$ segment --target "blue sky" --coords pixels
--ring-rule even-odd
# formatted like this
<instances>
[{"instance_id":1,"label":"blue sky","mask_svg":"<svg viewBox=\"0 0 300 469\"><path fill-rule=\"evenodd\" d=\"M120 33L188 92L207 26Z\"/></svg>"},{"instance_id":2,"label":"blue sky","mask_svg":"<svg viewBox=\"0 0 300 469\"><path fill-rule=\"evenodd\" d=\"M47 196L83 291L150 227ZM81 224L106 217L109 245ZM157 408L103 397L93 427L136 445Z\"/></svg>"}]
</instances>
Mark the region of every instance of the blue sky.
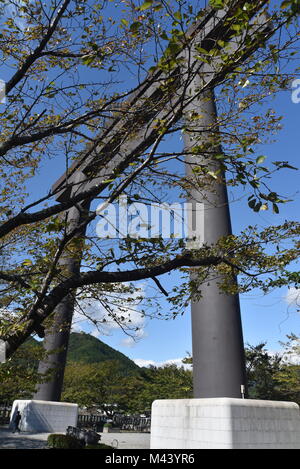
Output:
<instances>
[{"instance_id":1,"label":"blue sky","mask_svg":"<svg viewBox=\"0 0 300 469\"><path fill-rule=\"evenodd\" d=\"M169 321L161 320L150 320L143 322L137 315L135 318L142 331L140 339L135 343L116 328L106 327L105 335L98 335L101 340L124 353L141 364L150 362L159 363L174 359L180 359L192 350L191 337L190 310L183 315ZM267 346L271 351L280 349L279 340L285 340L286 334L292 333L300 334L300 318L294 305L289 305L286 300L287 288L281 288L265 296L261 292L255 291L241 296L241 308L245 342L254 345L262 341L267 341ZM274 224L280 224L286 219L299 220L300 197L299 192L299 172L286 169L275 175L273 181L275 190L294 201L282 206L279 216L268 212L253 213L247 206L247 192L229 190L229 196L231 200L236 200L231 205L231 214L234 233L238 233L249 224L256 224L261 228ZM283 129L276 137L276 142L269 145L263 145L258 154L265 154L269 158L265 161L287 160L294 166L299 167L299 144L298 140L300 119L300 104L293 104L291 97L291 90L280 93L274 100L268 103L279 114L283 115ZM61 174L61 169L56 162L50 162L49 166L42 168L41 173L31 187L31 197L36 197L44 193ZM178 274L174 273L164 277L163 282L164 288L169 289L176 281ZM92 326L85 326L84 330L94 332ZM162 302L161 306L162 310L167 308L166 302ZM141 282L141 288L146 289L146 282ZM49 168L51 172L51 182L49 178Z\"/></svg>"},{"instance_id":2,"label":"blue sky","mask_svg":"<svg viewBox=\"0 0 300 469\"><path fill-rule=\"evenodd\" d=\"M268 341L268 348L275 349L279 348L278 340L284 340L285 335L292 331L299 335L300 317L296 310L295 305L289 305L286 300L287 288L281 288L265 296L258 292L241 296L241 302L245 341L254 344L260 341ZM263 228L269 225L282 223L287 219L299 221L300 205L299 187L300 175L299 171L284 170L273 177L274 189L294 200L281 206L279 216L269 211L255 214L250 211L246 211L240 203L232 204L231 210L233 226L233 230L237 232L248 224L257 224ZM283 115L282 129L278 134L275 142L262 148L263 154L267 154L270 160L288 160L294 167L299 167L299 139L300 105L292 102L291 91L286 91L279 94L271 104L277 113Z\"/></svg>"}]
</instances>

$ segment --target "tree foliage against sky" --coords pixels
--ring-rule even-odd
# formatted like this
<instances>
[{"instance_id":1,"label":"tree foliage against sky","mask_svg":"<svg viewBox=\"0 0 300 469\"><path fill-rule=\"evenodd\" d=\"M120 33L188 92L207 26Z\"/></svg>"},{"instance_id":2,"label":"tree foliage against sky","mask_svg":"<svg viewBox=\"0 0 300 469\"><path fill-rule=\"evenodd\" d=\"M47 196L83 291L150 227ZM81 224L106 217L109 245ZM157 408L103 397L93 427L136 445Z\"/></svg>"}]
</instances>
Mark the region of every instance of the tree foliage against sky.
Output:
<instances>
[{"instance_id":1,"label":"tree foliage against sky","mask_svg":"<svg viewBox=\"0 0 300 469\"><path fill-rule=\"evenodd\" d=\"M238 287L242 292L258 286L264 290L285 284L298 285L300 275L288 266L299 256L299 223L292 221L260 231L250 226L245 232L220 240L216 245L192 251L186 249L183 242L175 239L124 239L112 245L111 240L100 240L95 235L93 224L97 215L93 205L86 214L85 205L92 199L113 202L123 193L131 200L149 204L169 200L173 193L184 200L195 185L200 193L217 182L222 183L222 174L226 170L230 187L242 186L253 191L248 200L249 209L277 211L286 198L272 189L272 173L292 168L287 160L272 162L266 167L265 157L256 153L256 145L269 139L279 127L280 117L264 107L259 112L257 105L289 85L291 77L297 75L298 0L284 1L275 7L266 1L255 2L211 0L209 7L215 13L228 8L231 13L224 16L222 32L208 44L196 43L196 59L182 73L183 61L181 53L184 48L191 57L189 27L205 18L204 2L173 1L84 1L68 0L43 2L24 0L20 2L9 1L1 2L0 61L2 77L6 84L6 101L0 108L0 179L1 314L0 335L8 343L8 357L32 334L44 335L44 326L50 324L52 313L61 300L71 293L82 299L97 298L115 321L122 327L123 315L137 298L136 281L151 279L159 294L169 294L170 318L181 312L192 296L201 295L201 283L214 276L225 278L221 288L233 294ZM218 124L209 129L210 139L204 146L195 141L191 154L218 161L218 169L213 171L198 161L192 165L193 178L188 179L183 172L184 152L182 148L166 151L164 143L169 136L201 128L201 116L196 113L184 121L188 84L204 65L214 68L213 80L206 81L193 99L197 100L205 91L215 88L219 113ZM72 189L67 200L56 200L57 192L49 190L52 183L51 170L55 167L67 173L65 188ZM178 268L185 280L171 292L166 292L158 277ZM95 161L84 174L85 190L75 191L78 187L72 178L72 168L90 159ZM75 258L82 255L82 271L77 275L70 275L61 262L65 255ZM85 216L80 227L68 231L68 210L75 205ZM264 28L251 25L251 19L259 7L268 9L269 15L263 16ZM122 151L145 131L147 125L147 136L125 158ZM168 104L178 85L181 91L175 107ZM157 86L156 100L149 100L144 93ZM142 314L155 314L155 294L151 309L140 309ZM231 282L237 274L241 274L240 287ZM225 153L216 154L215 149L221 142ZM88 228L84 243L80 234L86 224ZM197 273L192 282L187 279L192 268ZM236 41L238 47L233 51L229 45L229 41ZM163 119L156 109L164 109Z\"/></svg>"}]
</instances>

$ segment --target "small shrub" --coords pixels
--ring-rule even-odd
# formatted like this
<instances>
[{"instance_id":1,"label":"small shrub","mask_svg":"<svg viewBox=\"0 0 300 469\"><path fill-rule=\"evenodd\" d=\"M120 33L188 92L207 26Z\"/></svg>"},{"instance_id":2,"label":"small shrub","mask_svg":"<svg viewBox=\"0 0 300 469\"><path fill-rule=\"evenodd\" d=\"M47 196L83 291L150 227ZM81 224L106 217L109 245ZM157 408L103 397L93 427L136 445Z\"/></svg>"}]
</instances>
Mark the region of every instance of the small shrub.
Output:
<instances>
[{"instance_id":1,"label":"small shrub","mask_svg":"<svg viewBox=\"0 0 300 469\"><path fill-rule=\"evenodd\" d=\"M70 435L58 434L52 434L48 436L47 442L48 446L53 449L83 449L85 445L85 442L75 437Z\"/></svg>"},{"instance_id":2,"label":"small shrub","mask_svg":"<svg viewBox=\"0 0 300 469\"><path fill-rule=\"evenodd\" d=\"M85 449L109 449L107 450L115 449L114 447L101 443L97 443L99 444L89 445L87 445L86 444Z\"/></svg>"}]
</instances>

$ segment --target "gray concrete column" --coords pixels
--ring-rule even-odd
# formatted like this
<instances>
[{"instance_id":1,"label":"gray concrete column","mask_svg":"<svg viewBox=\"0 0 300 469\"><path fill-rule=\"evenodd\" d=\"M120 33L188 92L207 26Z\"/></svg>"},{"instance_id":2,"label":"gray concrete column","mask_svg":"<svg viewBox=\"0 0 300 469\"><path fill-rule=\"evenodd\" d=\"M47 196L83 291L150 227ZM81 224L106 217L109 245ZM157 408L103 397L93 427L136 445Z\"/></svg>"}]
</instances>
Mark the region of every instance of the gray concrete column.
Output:
<instances>
[{"instance_id":1,"label":"gray concrete column","mask_svg":"<svg viewBox=\"0 0 300 469\"><path fill-rule=\"evenodd\" d=\"M39 385L36 393L33 399L49 401L60 401L67 355L69 339L74 309L74 298L75 292L72 292L58 305L51 319L51 325L46 332L43 346L46 352L46 358L39 363L38 372L44 374L48 374L50 379ZM73 255L66 253L61 259L59 265L64 271L64 275L68 276L79 273L80 269L81 253L81 249ZM81 224L88 209L86 206L84 210L78 210L75 206L68 211L67 232L71 232L76 227ZM82 230L79 236L83 238L86 230Z\"/></svg>"},{"instance_id":2,"label":"gray concrete column","mask_svg":"<svg viewBox=\"0 0 300 469\"><path fill-rule=\"evenodd\" d=\"M241 385L246 386L244 350L239 300L238 295L228 295L221 292L217 284L220 279L213 279L202 285L203 298L198 301L193 301L191 305L192 321L192 342L194 393L194 398L233 397L237 398L241 397ZM190 201L196 201L204 204L204 244L213 245L221 237L231 234L231 226L227 192L224 174L220 174L223 182L211 180L210 186L203 187L204 176L198 175L191 170L198 164L203 165L213 171L219 169L219 165L212 155L222 153L218 141L211 139L212 135L217 136L216 119L216 110L213 92L209 91L189 105L185 113L185 122L190 131L185 132L184 139L186 151L196 146L204 146L203 154L195 156L186 155L186 173L189 180L194 182L193 186L190 191ZM202 79L198 76L193 79L189 91L190 96L197 92L202 83ZM193 112L202 116L198 119L193 119Z\"/></svg>"}]
</instances>

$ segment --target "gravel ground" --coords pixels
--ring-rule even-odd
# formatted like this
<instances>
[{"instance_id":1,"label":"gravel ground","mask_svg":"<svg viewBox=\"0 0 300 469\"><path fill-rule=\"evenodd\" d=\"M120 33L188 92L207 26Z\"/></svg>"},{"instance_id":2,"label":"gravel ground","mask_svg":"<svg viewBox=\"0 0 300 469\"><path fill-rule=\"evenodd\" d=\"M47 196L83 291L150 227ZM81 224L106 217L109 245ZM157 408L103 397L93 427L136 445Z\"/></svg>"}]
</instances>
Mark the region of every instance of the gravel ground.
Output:
<instances>
[{"instance_id":1,"label":"gravel ground","mask_svg":"<svg viewBox=\"0 0 300 469\"><path fill-rule=\"evenodd\" d=\"M38 434L24 433L16 433L14 434L9 431L7 427L0 427L0 449L45 449L47 446L46 441L49 434L45 433ZM119 449L150 449L150 433L106 433L101 435L101 442L112 446Z\"/></svg>"}]
</instances>

